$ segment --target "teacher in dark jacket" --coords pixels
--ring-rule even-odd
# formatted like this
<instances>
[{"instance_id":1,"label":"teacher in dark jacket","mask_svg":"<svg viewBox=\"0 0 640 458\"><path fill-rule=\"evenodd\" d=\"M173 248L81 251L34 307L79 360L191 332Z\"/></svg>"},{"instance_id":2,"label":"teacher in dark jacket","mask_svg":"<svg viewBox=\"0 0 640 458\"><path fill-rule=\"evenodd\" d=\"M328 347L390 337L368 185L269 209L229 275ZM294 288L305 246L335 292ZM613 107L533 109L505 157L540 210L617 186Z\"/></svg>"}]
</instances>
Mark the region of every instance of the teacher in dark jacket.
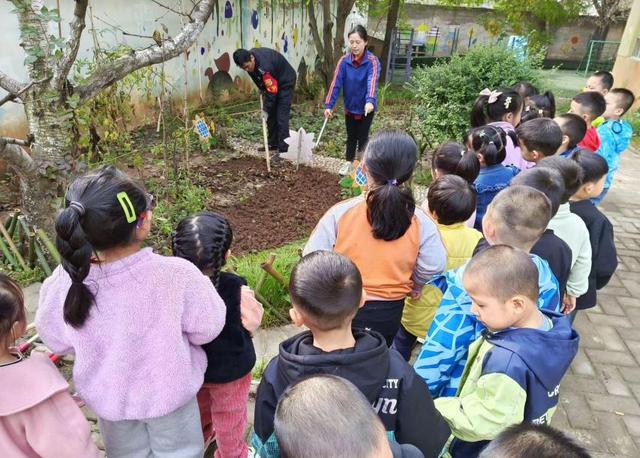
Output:
<instances>
[{"instance_id":1,"label":"teacher in dark jacket","mask_svg":"<svg viewBox=\"0 0 640 458\"><path fill-rule=\"evenodd\" d=\"M296 72L283 55L273 49L265 48L254 48L250 50L238 49L233 54L234 62L248 73L262 94L264 101L264 109L267 114L268 144L270 150L276 150L282 153L288 151L288 146L284 140L289 137L289 118L296 80Z\"/></svg>"}]
</instances>

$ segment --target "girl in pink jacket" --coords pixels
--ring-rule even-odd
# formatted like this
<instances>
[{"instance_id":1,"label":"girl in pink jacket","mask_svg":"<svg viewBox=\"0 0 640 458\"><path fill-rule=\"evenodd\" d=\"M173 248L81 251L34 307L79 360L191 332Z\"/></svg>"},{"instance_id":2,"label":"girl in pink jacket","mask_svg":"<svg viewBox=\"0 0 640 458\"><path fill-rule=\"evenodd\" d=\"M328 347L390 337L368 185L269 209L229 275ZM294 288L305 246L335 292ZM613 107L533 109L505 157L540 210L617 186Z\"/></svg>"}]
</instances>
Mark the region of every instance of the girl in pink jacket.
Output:
<instances>
[{"instance_id":1,"label":"girl in pink jacket","mask_svg":"<svg viewBox=\"0 0 640 458\"><path fill-rule=\"evenodd\" d=\"M73 378L78 393L97 416L108 457L149 457L202 458L204 445L196 394L202 385L207 362L201 345L213 341L225 324L225 306L210 280L187 260L159 255L142 245L150 230L154 198L139 184L112 166L105 166L75 180L67 191L65 208L56 219L56 244L64 261L43 284L36 319L36 326L44 343L57 354L75 354Z\"/></svg>"},{"instance_id":2,"label":"girl in pink jacket","mask_svg":"<svg viewBox=\"0 0 640 458\"><path fill-rule=\"evenodd\" d=\"M9 347L26 331L26 319L22 292L17 284L4 274L0 274L0 378L4 386L0 392L0 456L16 458L35 458L39 457L72 458L81 457L94 458L100 456L98 450L92 441L89 424L68 391L68 384L48 358L43 353L34 353L28 359L17 350Z\"/></svg>"}]
</instances>

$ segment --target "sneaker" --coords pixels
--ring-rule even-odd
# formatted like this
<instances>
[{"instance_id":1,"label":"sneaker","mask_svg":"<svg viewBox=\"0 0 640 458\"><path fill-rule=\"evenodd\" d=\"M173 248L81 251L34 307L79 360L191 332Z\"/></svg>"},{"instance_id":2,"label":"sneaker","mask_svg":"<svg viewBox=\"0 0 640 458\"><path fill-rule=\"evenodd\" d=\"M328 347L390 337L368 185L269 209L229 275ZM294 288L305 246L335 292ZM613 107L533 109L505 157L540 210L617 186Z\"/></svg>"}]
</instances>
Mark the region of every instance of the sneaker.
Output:
<instances>
[{"instance_id":1,"label":"sneaker","mask_svg":"<svg viewBox=\"0 0 640 458\"><path fill-rule=\"evenodd\" d=\"M275 152L270 157L271 164L272 163L278 164L285 160L281 157L279 152Z\"/></svg>"},{"instance_id":2,"label":"sneaker","mask_svg":"<svg viewBox=\"0 0 640 458\"><path fill-rule=\"evenodd\" d=\"M341 166L341 167L338 172L340 176L344 176L349 175L353 168L353 164L351 162L347 161Z\"/></svg>"}]
</instances>

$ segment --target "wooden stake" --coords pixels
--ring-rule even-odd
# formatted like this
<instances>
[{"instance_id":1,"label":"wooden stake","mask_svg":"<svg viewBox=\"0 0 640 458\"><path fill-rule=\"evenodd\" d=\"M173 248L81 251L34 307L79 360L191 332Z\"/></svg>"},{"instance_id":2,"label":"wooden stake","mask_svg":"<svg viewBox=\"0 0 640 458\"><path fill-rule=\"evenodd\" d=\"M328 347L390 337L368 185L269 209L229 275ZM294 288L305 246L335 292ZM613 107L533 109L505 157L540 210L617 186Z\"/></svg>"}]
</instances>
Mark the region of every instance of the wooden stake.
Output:
<instances>
[{"instance_id":1,"label":"wooden stake","mask_svg":"<svg viewBox=\"0 0 640 458\"><path fill-rule=\"evenodd\" d=\"M16 269L20 269L20 265L13 256L10 251L6 244L4 242L1 236L0 239L0 249L9 263L15 267ZM266 271L265 274L266 276Z\"/></svg>"},{"instance_id":2,"label":"wooden stake","mask_svg":"<svg viewBox=\"0 0 640 458\"><path fill-rule=\"evenodd\" d=\"M3 224L0 224L0 233L4 236L9 247L15 256L22 268L26 270L28 268L22 256L18 250L9 234L5 228Z\"/></svg>"},{"instance_id":3,"label":"wooden stake","mask_svg":"<svg viewBox=\"0 0 640 458\"><path fill-rule=\"evenodd\" d=\"M58 26L59 38L62 38L62 33L61 20L58 21ZM60 2L60 0L56 0L56 1L58 12L59 17L61 17Z\"/></svg>"},{"instance_id":4,"label":"wooden stake","mask_svg":"<svg viewBox=\"0 0 640 458\"><path fill-rule=\"evenodd\" d=\"M288 291L288 286L283 276L271 265L266 263L262 263L260 267L264 270L269 274Z\"/></svg>"},{"instance_id":5,"label":"wooden stake","mask_svg":"<svg viewBox=\"0 0 640 458\"><path fill-rule=\"evenodd\" d=\"M256 292L260 291L262 287L265 280L266 280L267 272L263 269L260 273L255 285L255 290ZM271 253L265 262L260 265L265 264L272 265L275 261L276 257L274 253Z\"/></svg>"},{"instance_id":6,"label":"wooden stake","mask_svg":"<svg viewBox=\"0 0 640 458\"><path fill-rule=\"evenodd\" d=\"M41 229L37 229L36 233L44 244L47 249L57 264L61 264L61 257L57 249L45 232Z\"/></svg>"},{"instance_id":7,"label":"wooden stake","mask_svg":"<svg viewBox=\"0 0 640 458\"><path fill-rule=\"evenodd\" d=\"M189 175L190 168L189 167L189 131L190 127L189 124L188 101L188 55L185 51L184 79L185 77L184 86L184 108L185 136L185 155L187 171L187 175Z\"/></svg>"}]
</instances>

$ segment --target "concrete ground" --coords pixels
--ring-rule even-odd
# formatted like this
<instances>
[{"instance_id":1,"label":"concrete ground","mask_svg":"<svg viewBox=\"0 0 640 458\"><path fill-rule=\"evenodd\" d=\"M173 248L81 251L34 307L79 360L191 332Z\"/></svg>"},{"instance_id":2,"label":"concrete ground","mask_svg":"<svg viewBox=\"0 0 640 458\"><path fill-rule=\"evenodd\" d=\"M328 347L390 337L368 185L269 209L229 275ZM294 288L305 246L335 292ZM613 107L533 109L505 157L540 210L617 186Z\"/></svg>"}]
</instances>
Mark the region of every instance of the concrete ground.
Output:
<instances>
[{"instance_id":1,"label":"concrete ground","mask_svg":"<svg viewBox=\"0 0 640 458\"><path fill-rule=\"evenodd\" d=\"M561 403L552 421L552 425L575 437L592 452L594 457L640 457L640 211L636 179L640 174L640 155L633 151L628 151L622 156L621 165L612 188L603 205L604 211L614 225L615 238L619 262L617 272L606 287L598 293L598 306L588 311L579 313L574 325L581 336L580 350L561 386Z\"/></svg>"}]
</instances>

